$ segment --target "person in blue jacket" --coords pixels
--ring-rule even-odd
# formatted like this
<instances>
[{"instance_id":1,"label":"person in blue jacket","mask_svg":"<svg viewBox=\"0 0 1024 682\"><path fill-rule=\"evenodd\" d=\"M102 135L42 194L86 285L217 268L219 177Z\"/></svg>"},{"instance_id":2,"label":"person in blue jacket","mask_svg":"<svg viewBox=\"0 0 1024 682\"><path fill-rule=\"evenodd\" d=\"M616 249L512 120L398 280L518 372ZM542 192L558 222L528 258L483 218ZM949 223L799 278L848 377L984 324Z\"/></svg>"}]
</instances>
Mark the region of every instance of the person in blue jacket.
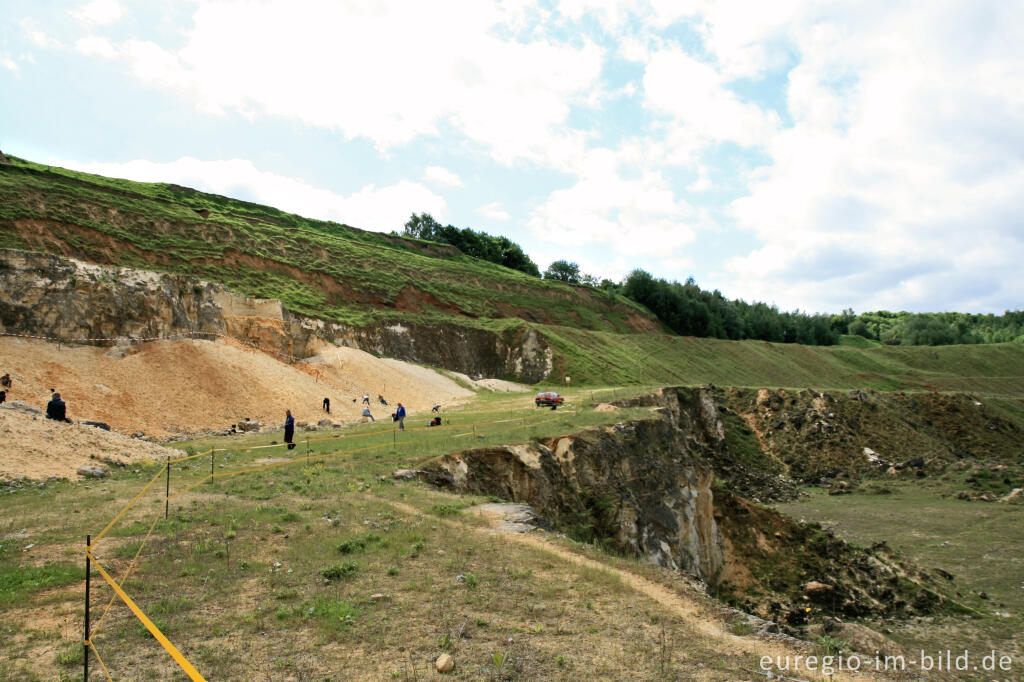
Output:
<instances>
[{"instance_id":1,"label":"person in blue jacket","mask_svg":"<svg viewBox=\"0 0 1024 682\"><path fill-rule=\"evenodd\" d=\"M399 424L399 429L404 431L404 419L406 416L406 410L404 406L399 401L395 414L396 418Z\"/></svg>"},{"instance_id":2,"label":"person in blue jacket","mask_svg":"<svg viewBox=\"0 0 1024 682\"><path fill-rule=\"evenodd\" d=\"M286 418L284 428L284 441L288 444L287 447L290 450L295 448L295 443L293 442L294 430L294 418L290 410L286 410Z\"/></svg>"}]
</instances>

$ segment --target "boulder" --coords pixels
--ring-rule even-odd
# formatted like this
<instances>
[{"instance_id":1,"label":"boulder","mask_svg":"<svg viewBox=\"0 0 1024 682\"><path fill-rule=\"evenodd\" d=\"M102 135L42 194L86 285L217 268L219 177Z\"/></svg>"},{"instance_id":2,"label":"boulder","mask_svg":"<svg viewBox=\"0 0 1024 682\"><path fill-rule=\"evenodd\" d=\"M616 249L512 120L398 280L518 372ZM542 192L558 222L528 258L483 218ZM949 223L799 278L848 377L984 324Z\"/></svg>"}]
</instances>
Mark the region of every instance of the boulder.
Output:
<instances>
[{"instance_id":1,"label":"boulder","mask_svg":"<svg viewBox=\"0 0 1024 682\"><path fill-rule=\"evenodd\" d=\"M96 478L100 478L108 476L110 474L104 469L97 466L81 466L76 471L76 473L82 476Z\"/></svg>"},{"instance_id":2,"label":"boulder","mask_svg":"<svg viewBox=\"0 0 1024 682\"><path fill-rule=\"evenodd\" d=\"M320 428L327 428L331 427L333 423L332 420L324 418L318 421L316 425Z\"/></svg>"},{"instance_id":3,"label":"boulder","mask_svg":"<svg viewBox=\"0 0 1024 682\"><path fill-rule=\"evenodd\" d=\"M0 406L5 409L13 409L22 411L37 415L42 415L43 411L39 408L27 404L20 401L8 401Z\"/></svg>"},{"instance_id":4,"label":"boulder","mask_svg":"<svg viewBox=\"0 0 1024 682\"><path fill-rule=\"evenodd\" d=\"M441 673L447 673L454 669L454 660L450 655L445 653L440 655L435 662L435 669Z\"/></svg>"},{"instance_id":5,"label":"boulder","mask_svg":"<svg viewBox=\"0 0 1024 682\"><path fill-rule=\"evenodd\" d=\"M1006 503L1024 504L1024 488L1016 488L998 501Z\"/></svg>"},{"instance_id":6,"label":"boulder","mask_svg":"<svg viewBox=\"0 0 1024 682\"><path fill-rule=\"evenodd\" d=\"M247 420L239 422L236 426L239 431L248 432L252 432L257 431L263 426L260 422L252 421L247 419Z\"/></svg>"},{"instance_id":7,"label":"boulder","mask_svg":"<svg viewBox=\"0 0 1024 682\"><path fill-rule=\"evenodd\" d=\"M877 653L883 656L897 656L905 653L897 643L884 635L862 625L831 619L823 623L824 633L836 639L846 641L854 651L873 656Z\"/></svg>"}]
</instances>

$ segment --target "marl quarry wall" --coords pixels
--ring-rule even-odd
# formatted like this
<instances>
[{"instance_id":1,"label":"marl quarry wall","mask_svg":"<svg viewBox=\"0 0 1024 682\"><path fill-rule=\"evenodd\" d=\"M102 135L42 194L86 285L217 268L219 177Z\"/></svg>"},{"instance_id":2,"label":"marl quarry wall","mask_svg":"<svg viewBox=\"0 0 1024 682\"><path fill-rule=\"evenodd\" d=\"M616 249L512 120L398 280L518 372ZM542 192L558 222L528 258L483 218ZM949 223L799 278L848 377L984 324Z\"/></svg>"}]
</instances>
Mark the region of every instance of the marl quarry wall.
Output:
<instances>
[{"instance_id":1,"label":"marl quarry wall","mask_svg":"<svg viewBox=\"0 0 1024 682\"><path fill-rule=\"evenodd\" d=\"M52 255L13 250L0 250L0 332L50 337L63 340L129 338L138 339L185 334L232 336L272 351L300 359L314 354L325 340L382 355L485 377L511 377L531 384L547 377L552 368L552 352L539 333L524 326L501 332L444 324L379 324L360 328L291 313L277 300L254 299L232 293L220 285L186 276L128 268L102 266Z\"/></svg>"}]
</instances>

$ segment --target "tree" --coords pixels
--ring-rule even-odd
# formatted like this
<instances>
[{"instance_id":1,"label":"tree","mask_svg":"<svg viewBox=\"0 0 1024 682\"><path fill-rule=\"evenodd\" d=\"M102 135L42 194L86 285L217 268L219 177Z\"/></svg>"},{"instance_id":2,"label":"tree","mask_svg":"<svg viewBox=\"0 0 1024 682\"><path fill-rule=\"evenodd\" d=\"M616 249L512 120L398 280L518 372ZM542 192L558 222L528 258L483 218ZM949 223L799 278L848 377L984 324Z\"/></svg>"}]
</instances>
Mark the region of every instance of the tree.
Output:
<instances>
[{"instance_id":1,"label":"tree","mask_svg":"<svg viewBox=\"0 0 1024 682\"><path fill-rule=\"evenodd\" d=\"M577 284L581 282L581 274L577 263L563 260L558 260L551 263L545 271L543 275L544 279L553 279L570 283Z\"/></svg>"},{"instance_id":2,"label":"tree","mask_svg":"<svg viewBox=\"0 0 1024 682\"><path fill-rule=\"evenodd\" d=\"M422 213L418 215L413 213L408 221L404 224L404 236L427 240L437 240L438 234L442 227L430 214Z\"/></svg>"}]
</instances>

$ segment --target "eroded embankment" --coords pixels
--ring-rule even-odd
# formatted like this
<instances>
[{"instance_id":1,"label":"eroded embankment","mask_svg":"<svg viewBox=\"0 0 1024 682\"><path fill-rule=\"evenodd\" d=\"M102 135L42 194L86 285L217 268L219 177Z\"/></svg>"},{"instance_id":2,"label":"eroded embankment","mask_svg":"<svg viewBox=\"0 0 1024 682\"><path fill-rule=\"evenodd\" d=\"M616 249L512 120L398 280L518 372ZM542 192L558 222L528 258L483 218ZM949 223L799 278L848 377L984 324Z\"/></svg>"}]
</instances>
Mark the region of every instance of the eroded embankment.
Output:
<instances>
[{"instance_id":1,"label":"eroded embankment","mask_svg":"<svg viewBox=\"0 0 1024 682\"><path fill-rule=\"evenodd\" d=\"M0 332L50 337L63 340L131 338L138 339L182 335L208 339L224 334L290 358L308 358L329 342L403 360L440 367L476 376L511 377L530 383L545 379L552 370L552 352L539 332L524 326L513 325L501 332L451 324L374 324L357 327L294 314L277 300L251 298L232 293L221 285L187 276L144 270L97 265L63 257L13 250L0 250Z\"/></svg>"},{"instance_id":2,"label":"eroded embankment","mask_svg":"<svg viewBox=\"0 0 1024 682\"><path fill-rule=\"evenodd\" d=\"M638 401L650 403L655 414L649 419L621 423L516 446L480 448L448 455L427 466L420 476L437 485L528 503L576 539L602 542L611 548L698 576L723 598L757 615L797 626L828 614L848 616L891 615L906 616L931 612L952 606L933 579L881 545L868 549L854 547L815 526L799 523L745 498L724 484L715 484L716 460L733 461L726 425L712 389L668 389Z\"/></svg>"}]
</instances>

